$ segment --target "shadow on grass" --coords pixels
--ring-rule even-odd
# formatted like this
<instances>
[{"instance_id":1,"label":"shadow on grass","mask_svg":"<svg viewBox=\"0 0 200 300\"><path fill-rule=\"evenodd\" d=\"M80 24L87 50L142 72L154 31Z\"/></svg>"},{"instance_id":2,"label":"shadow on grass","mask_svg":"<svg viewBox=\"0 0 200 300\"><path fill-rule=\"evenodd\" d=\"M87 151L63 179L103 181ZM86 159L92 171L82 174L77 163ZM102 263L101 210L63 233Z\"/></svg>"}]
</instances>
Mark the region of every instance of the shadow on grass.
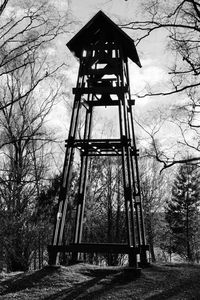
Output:
<instances>
[{"instance_id":1,"label":"shadow on grass","mask_svg":"<svg viewBox=\"0 0 200 300\"><path fill-rule=\"evenodd\" d=\"M164 279L160 286L162 291L156 293L156 291L159 287L159 283L155 290L153 288L152 291L156 294L150 295L145 297L146 300L160 300L160 299L164 300L173 298L174 299L196 300L200 299L200 282L199 278L200 272L200 265L188 264L169 264L171 263L158 266L154 265L153 270L158 274L165 273L169 275L166 281ZM189 277L185 276L188 273ZM181 271L182 273L184 275L181 275Z\"/></svg>"},{"instance_id":2,"label":"shadow on grass","mask_svg":"<svg viewBox=\"0 0 200 300\"><path fill-rule=\"evenodd\" d=\"M190 280L183 280L181 284L178 284L173 287L167 289L161 292L156 295L154 295L144 298L147 300L161 300L171 299L172 296L174 300L175 299L196 300L200 299L200 285L199 278L196 278L196 281L194 278Z\"/></svg>"},{"instance_id":3,"label":"shadow on grass","mask_svg":"<svg viewBox=\"0 0 200 300\"><path fill-rule=\"evenodd\" d=\"M76 299L79 295L79 299L91 299L96 296L101 294L109 290L115 286L125 284L136 279L133 272L129 273L124 272L122 268L111 268L107 269L99 267L101 268L94 268L96 269L84 268L78 270L77 277L82 275L88 276L88 279L79 283L75 283L71 282L72 286L64 289L62 284L62 290L57 291L56 287L54 291L52 289L53 294L46 296L44 294L42 299L47 300L55 300L53 299L62 300L69 300ZM45 286L53 286L54 282L53 276L56 275L57 280L59 281L59 276L62 276L62 269L58 269L47 267L29 274L27 273L23 273L3 281L0 284L0 295L4 295L12 293L16 293L26 289L37 288L41 288ZM67 277L66 279L66 287L67 285ZM70 272L69 274L69 281L70 279Z\"/></svg>"},{"instance_id":4,"label":"shadow on grass","mask_svg":"<svg viewBox=\"0 0 200 300\"><path fill-rule=\"evenodd\" d=\"M34 299L34 293L36 288L38 294L38 290L41 291L40 299L47 300L72 300L79 299L86 300L106 299L110 292L117 297L117 295L122 299L126 299L126 294L133 299L144 296L146 300L154 300L174 299L200 299L200 266L194 266L174 265L172 269L172 265L158 266L155 265L143 271L140 279L136 281L138 275L132 270L125 270L122 268L111 267L105 268L83 265L74 265L73 267L59 268L53 268L47 267L32 273L25 273L19 274L0 282L0 295L16 293L30 288L29 294L29 298L32 294ZM45 295L43 293L47 286L47 291Z\"/></svg>"},{"instance_id":5,"label":"shadow on grass","mask_svg":"<svg viewBox=\"0 0 200 300\"><path fill-rule=\"evenodd\" d=\"M91 276L95 277L85 282L73 286L73 287L66 289L47 297L43 298L45 300L55 300L53 299L62 300L71 300L80 299L84 300L91 299L95 299L102 294L107 292L111 289L121 286L130 282L137 279L137 276L133 273L127 273L122 270L110 270L100 269L91 270L81 271L82 274Z\"/></svg>"},{"instance_id":6,"label":"shadow on grass","mask_svg":"<svg viewBox=\"0 0 200 300\"><path fill-rule=\"evenodd\" d=\"M10 279L5 280L0 283L0 295L4 295L8 293L15 293L19 291L23 290L27 288L31 288L37 285L38 284L40 284L41 280L47 276L49 277L57 272L58 272L58 270L51 268L46 268L46 267L42 269L34 272L30 274L24 273L19 274L9 278Z\"/></svg>"}]
</instances>

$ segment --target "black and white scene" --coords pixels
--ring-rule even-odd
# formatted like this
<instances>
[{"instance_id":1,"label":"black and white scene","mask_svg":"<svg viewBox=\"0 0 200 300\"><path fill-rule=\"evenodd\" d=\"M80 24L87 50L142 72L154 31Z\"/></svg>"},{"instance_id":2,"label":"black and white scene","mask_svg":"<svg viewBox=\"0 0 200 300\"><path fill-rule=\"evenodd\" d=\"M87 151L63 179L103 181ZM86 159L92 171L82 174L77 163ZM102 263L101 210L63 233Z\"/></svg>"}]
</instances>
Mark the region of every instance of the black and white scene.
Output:
<instances>
[{"instance_id":1,"label":"black and white scene","mask_svg":"<svg viewBox=\"0 0 200 300\"><path fill-rule=\"evenodd\" d=\"M0 0L0 253L0 300L73 300L77 299L112 300L124 299L139 300L200 300L200 93L200 0Z\"/></svg>"}]
</instances>

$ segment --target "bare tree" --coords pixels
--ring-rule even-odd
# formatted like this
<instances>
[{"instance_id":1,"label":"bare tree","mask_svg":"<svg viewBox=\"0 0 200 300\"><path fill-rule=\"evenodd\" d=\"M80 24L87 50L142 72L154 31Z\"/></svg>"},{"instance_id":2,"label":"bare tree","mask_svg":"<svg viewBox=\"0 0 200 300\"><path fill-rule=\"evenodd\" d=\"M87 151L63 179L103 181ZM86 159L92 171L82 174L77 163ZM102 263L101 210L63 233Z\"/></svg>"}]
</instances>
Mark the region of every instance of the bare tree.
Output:
<instances>
[{"instance_id":1,"label":"bare tree","mask_svg":"<svg viewBox=\"0 0 200 300\"><path fill-rule=\"evenodd\" d=\"M45 79L55 73L60 66L54 66L53 69L48 59L48 51L54 47L52 43L59 35L67 31L67 27L70 23L66 16L61 17L54 7L51 6L46 0L39 2L25 3L21 8L21 13L17 14L13 11L7 16L2 15L1 19L0 36L0 74L1 86L2 86L6 75L12 74L16 70L20 70L23 74L32 63L36 75L37 72L37 77L35 76L31 86L29 85L27 89L25 85L16 98L14 99L17 101L25 97L30 93ZM5 105L10 105L11 102L5 104L1 104L2 109ZM36 70L37 66L36 61L40 67Z\"/></svg>"},{"instance_id":2,"label":"bare tree","mask_svg":"<svg viewBox=\"0 0 200 300\"><path fill-rule=\"evenodd\" d=\"M157 30L163 31L166 30L166 37L168 37L168 44L169 50L173 52L175 59L170 71L172 88L167 91L150 92L139 97L144 97L147 95L168 95L183 91L200 85L198 78L200 69L199 60L199 39L200 27L199 29L200 21L200 5L197 1L191 0L167 1L169 2L153 0L143 2L143 9L147 12L146 16L146 20L129 22L129 23L122 25L122 28L128 28L137 31L138 36L137 43L146 38L153 32Z\"/></svg>"},{"instance_id":3,"label":"bare tree","mask_svg":"<svg viewBox=\"0 0 200 300\"><path fill-rule=\"evenodd\" d=\"M62 84L62 77L57 75L61 66L50 63L49 53L54 47L53 42L59 35L66 31L66 18L62 19L53 7L49 6L47 1L20 3L20 12L16 15L12 11L6 15L2 14L0 32L1 39L0 46L0 133L1 137L0 148L1 161L0 166L0 175L1 231L6 262L9 270L27 270L30 264L37 236L38 225L34 223L33 218L37 198L46 179L50 165L49 154L49 145L54 139L45 126L47 118L59 95Z\"/></svg>"},{"instance_id":4,"label":"bare tree","mask_svg":"<svg viewBox=\"0 0 200 300\"><path fill-rule=\"evenodd\" d=\"M145 12L143 16L143 20L131 21L121 27L133 30L137 37L137 43L149 38L153 32L158 31L166 36L166 43L170 56L168 63L170 81L165 83L165 86L161 85L148 88L148 90L142 94L137 95L138 97L155 96L165 96L176 95L177 97L182 96L182 100L177 104L168 108L171 113L167 120L169 128L171 123L178 134L177 139L176 146L173 152L167 144L164 150L163 139L158 143L158 131L153 132L142 123L140 124L149 136L154 150L151 154L159 161L163 164L163 168L169 167L175 164L185 162L185 159L181 153L182 150L191 152L191 161L199 162L199 130L200 126L199 119L199 87L200 83L199 78L200 73L199 54L200 15L200 4L194 0L164 1L152 0L150 1L143 1L142 7ZM161 133L162 127L160 126L159 132Z\"/></svg>"},{"instance_id":5,"label":"bare tree","mask_svg":"<svg viewBox=\"0 0 200 300\"><path fill-rule=\"evenodd\" d=\"M4 242L6 253L6 261L10 270L27 270L29 264L34 242L35 228L31 220L34 210L36 197L37 197L46 177L49 165L48 160L48 150L47 146L53 139L45 128L44 123L54 103L56 95L48 96L36 105L36 98L31 94L18 101L14 101L21 87L22 82L22 78L19 79L19 69L11 76L9 73L9 78L4 89L4 96L1 100L5 107L1 109L0 121L1 135L1 175L0 179L1 183L0 187L1 201L3 206L2 211L4 215L2 230L4 231ZM8 106L6 106L7 101L14 102Z\"/></svg>"},{"instance_id":6,"label":"bare tree","mask_svg":"<svg viewBox=\"0 0 200 300\"><path fill-rule=\"evenodd\" d=\"M1 2L0 9L0 17L1 15L5 9L7 5L9 0L3 0L5 1Z\"/></svg>"}]
</instances>

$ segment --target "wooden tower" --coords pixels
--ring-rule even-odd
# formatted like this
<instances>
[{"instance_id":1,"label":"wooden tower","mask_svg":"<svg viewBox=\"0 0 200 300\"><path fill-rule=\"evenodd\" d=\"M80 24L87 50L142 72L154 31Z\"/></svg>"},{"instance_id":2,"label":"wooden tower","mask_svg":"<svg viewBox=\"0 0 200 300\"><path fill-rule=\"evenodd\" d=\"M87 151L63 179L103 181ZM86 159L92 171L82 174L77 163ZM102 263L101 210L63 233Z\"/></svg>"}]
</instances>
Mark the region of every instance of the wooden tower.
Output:
<instances>
[{"instance_id":1,"label":"wooden tower","mask_svg":"<svg viewBox=\"0 0 200 300\"><path fill-rule=\"evenodd\" d=\"M138 55L132 39L128 36L100 10L68 43L67 45L70 50L79 59L80 64L76 88L73 89L74 101L68 139L66 146L66 154L60 193L57 217L54 230L52 245L49 246L49 265L58 263L59 252L71 252L74 263L76 261L79 253L99 252L102 253L124 253L128 254L130 267L137 267L138 259L142 265L147 264L147 253L148 247L145 240L145 235L138 169L138 153L135 142L133 118L132 113L132 106L135 102L131 98L130 94L128 64L127 62L128 58L141 67ZM102 244L82 243L82 235L85 201L87 201L86 191L88 166L89 157L94 155L103 156L109 155L121 157L123 176L125 206L127 234L127 244L112 244L106 243ZM81 165L79 177L79 184L78 195L76 195L77 202L76 217L73 244L63 245L63 235L66 216L67 204L67 197L70 187L70 179L74 158L74 154L77 147L80 151L81 157ZM119 125L120 133L118 139L92 139L91 136L93 111L95 106L116 106L118 110ZM79 117L81 108L85 110L84 131L84 136L81 140L77 134L79 121Z\"/></svg>"}]
</instances>

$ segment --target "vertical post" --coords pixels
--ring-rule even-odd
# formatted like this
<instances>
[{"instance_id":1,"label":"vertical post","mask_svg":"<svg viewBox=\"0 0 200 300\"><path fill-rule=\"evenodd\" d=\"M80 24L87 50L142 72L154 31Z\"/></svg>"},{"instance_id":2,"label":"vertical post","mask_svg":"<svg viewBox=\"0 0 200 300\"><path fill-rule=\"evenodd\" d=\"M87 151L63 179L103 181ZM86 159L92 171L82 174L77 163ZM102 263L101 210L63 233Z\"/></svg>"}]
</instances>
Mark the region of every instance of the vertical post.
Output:
<instances>
[{"instance_id":1,"label":"vertical post","mask_svg":"<svg viewBox=\"0 0 200 300\"><path fill-rule=\"evenodd\" d=\"M78 201L76 211L75 229L74 236L74 243L78 244L81 243L82 236L83 222L85 203L86 186L88 174L88 161L87 144L87 140L90 138L92 121L92 106L89 106L89 107L86 112L86 117L84 133L84 143L86 144L85 151L85 152L81 154L81 165L80 174L79 187L77 201ZM72 261L74 262L78 260L78 254L77 252L73 252L72 257Z\"/></svg>"},{"instance_id":2,"label":"vertical post","mask_svg":"<svg viewBox=\"0 0 200 300\"><path fill-rule=\"evenodd\" d=\"M140 259L141 265L145 265L144 266L148 264L146 248L145 229L144 224L144 220L142 202L140 186L139 170L136 145L135 139L134 128L132 109L130 105L129 110L129 117L131 129L130 128L131 134L131 140L133 144L134 152L135 152L131 159L132 163L132 170L133 174L132 174L134 181L134 190L135 206L136 216L137 226L138 242L140 250ZM126 66L127 82L128 86L130 86L129 77L129 72L128 63L126 59ZM136 178L135 178L134 173L134 169L136 174ZM137 186L135 186L135 179L136 179ZM130 89L129 91L129 98L130 96Z\"/></svg>"},{"instance_id":3,"label":"vertical post","mask_svg":"<svg viewBox=\"0 0 200 300\"><path fill-rule=\"evenodd\" d=\"M120 136L122 144L122 168L123 172L124 190L125 203L126 211L127 225L128 237L128 241L129 245L133 250L129 255L129 265L132 267L137 267L137 255L135 249L136 247L135 232L134 211L132 199L132 183L133 185L131 174L131 156L129 142L130 138L130 134L128 120L128 115L127 108L128 110L128 105L126 97L124 93L119 93L118 97L119 105L118 103L119 109ZM118 79L118 86L125 89L126 85L124 79L124 75L123 54L122 49L119 50L120 65L120 69Z\"/></svg>"},{"instance_id":4,"label":"vertical post","mask_svg":"<svg viewBox=\"0 0 200 300\"><path fill-rule=\"evenodd\" d=\"M61 187L59 197L57 217L55 222L53 235L52 246L58 246L62 244L64 228L67 208L68 201L67 196L70 184L72 171L72 166L74 157L74 153L75 149L73 145L77 130L79 115L80 108L81 104L81 99L80 95L75 95L74 103L72 113L67 145L63 170ZM55 265L59 263L59 255L56 248L50 248L49 253L49 265ZM82 65L80 65L78 78L77 81L77 86L79 87L81 83L81 73Z\"/></svg>"}]
</instances>

